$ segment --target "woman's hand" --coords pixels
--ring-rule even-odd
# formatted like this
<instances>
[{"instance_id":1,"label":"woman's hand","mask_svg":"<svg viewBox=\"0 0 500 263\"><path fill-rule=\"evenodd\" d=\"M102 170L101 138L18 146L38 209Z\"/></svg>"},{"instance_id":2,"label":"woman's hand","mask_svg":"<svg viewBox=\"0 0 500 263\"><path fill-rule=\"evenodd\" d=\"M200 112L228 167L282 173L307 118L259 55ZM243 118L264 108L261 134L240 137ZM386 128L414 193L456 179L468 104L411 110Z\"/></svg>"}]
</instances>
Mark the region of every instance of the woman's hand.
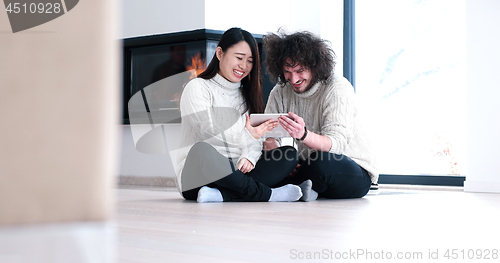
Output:
<instances>
[{"instance_id":1,"label":"woman's hand","mask_svg":"<svg viewBox=\"0 0 500 263\"><path fill-rule=\"evenodd\" d=\"M268 132L273 130L274 128L278 126L278 122L272 119L270 119L266 121L258 126L255 127L251 126L250 122L250 118L248 114L245 114L246 118L246 122L245 127L250 133L254 139L259 139Z\"/></svg>"},{"instance_id":2,"label":"woman's hand","mask_svg":"<svg viewBox=\"0 0 500 263\"><path fill-rule=\"evenodd\" d=\"M283 128L289 133L291 137L296 139L301 138L304 136L305 131L304 126L305 128L305 123L303 119L299 116L291 112L287 114L292 118L290 118L286 116L281 116L279 117L279 121Z\"/></svg>"},{"instance_id":3,"label":"woman's hand","mask_svg":"<svg viewBox=\"0 0 500 263\"><path fill-rule=\"evenodd\" d=\"M241 172L245 174L246 173L251 172L249 171L253 170L254 166L248 159L244 158L242 158L237 165L237 167Z\"/></svg>"}]
</instances>

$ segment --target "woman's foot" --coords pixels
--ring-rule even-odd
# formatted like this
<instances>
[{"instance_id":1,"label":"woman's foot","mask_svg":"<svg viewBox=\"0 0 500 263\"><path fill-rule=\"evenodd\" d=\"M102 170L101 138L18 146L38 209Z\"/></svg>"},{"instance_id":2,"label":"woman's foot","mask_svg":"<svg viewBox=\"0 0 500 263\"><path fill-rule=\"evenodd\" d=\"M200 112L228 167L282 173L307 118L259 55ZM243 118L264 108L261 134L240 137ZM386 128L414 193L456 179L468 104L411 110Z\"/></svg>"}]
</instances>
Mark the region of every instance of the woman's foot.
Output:
<instances>
[{"instance_id":1,"label":"woman's foot","mask_svg":"<svg viewBox=\"0 0 500 263\"><path fill-rule=\"evenodd\" d=\"M198 203L215 202L223 202L223 198L221 193L218 189L205 186L203 186L199 191L198 193L197 200Z\"/></svg>"}]
</instances>

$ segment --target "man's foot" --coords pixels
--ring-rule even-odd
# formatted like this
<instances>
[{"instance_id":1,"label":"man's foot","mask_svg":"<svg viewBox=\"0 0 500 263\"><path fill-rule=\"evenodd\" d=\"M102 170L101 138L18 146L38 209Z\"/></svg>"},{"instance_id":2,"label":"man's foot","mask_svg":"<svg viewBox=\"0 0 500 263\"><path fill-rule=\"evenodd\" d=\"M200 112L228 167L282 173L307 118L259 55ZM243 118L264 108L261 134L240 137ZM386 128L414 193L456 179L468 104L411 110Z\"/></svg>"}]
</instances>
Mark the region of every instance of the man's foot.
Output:
<instances>
[{"instance_id":1,"label":"man's foot","mask_svg":"<svg viewBox=\"0 0 500 263\"><path fill-rule=\"evenodd\" d=\"M300 187L303 194L300 200L303 201L307 202L316 200L318 196L318 194L316 191L312 190L312 182L311 180L307 180L302 183L298 186Z\"/></svg>"}]
</instances>

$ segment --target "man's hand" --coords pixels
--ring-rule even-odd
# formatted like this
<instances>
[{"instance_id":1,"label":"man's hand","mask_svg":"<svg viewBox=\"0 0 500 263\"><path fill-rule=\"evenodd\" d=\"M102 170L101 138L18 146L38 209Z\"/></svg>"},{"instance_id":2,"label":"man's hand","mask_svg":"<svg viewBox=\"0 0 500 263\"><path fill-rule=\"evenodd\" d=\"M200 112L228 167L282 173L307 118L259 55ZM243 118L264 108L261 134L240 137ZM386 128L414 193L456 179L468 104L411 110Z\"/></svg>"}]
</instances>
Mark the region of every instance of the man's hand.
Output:
<instances>
[{"instance_id":1,"label":"man's hand","mask_svg":"<svg viewBox=\"0 0 500 263\"><path fill-rule=\"evenodd\" d=\"M284 116L280 116L279 118L279 122L285 130L289 133L291 137L297 139L302 138L305 132L305 123L303 119L299 116L291 112L287 113L291 118Z\"/></svg>"},{"instance_id":2,"label":"man's hand","mask_svg":"<svg viewBox=\"0 0 500 263\"><path fill-rule=\"evenodd\" d=\"M287 117L283 116L279 116L279 122L284 128L292 137L296 139L302 139L305 133L305 123L303 119L299 116L291 112L287 113L293 118L293 120ZM311 149L318 151L322 151L329 152L332 146L332 142L330 138L326 136L314 133L309 129L306 138L301 142Z\"/></svg>"},{"instance_id":3,"label":"man's hand","mask_svg":"<svg viewBox=\"0 0 500 263\"><path fill-rule=\"evenodd\" d=\"M273 130L274 128L278 126L278 122L272 119L270 119L266 121L258 126L255 127L251 126L250 122L250 118L248 114L244 114L246 115L246 122L245 127L250 133L254 139L259 139L268 132Z\"/></svg>"},{"instance_id":4,"label":"man's hand","mask_svg":"<svg viewBox=\"0 0 500 263\"><path fill-rule=\"evenodd\" d=\"M242 158L237 165L237 167L241 172L245 174L246 173L251 172L249 171L253 170L254 166L248 159L244 158Z\"/></svg>"}]
</instances>

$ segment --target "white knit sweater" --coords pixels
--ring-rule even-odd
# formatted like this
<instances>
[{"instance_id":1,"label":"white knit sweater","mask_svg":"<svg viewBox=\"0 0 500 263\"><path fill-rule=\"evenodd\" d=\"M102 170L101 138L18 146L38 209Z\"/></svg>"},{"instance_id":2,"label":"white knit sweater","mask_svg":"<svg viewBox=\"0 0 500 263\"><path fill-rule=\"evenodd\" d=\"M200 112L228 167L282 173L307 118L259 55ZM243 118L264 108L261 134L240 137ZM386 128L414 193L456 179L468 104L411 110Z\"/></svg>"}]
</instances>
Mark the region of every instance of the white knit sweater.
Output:
<instances>
[{"instance_id":1,"label":"white knit sweater","mask_svg":"<svg viewBox=\"0 0 500 263\"><path fill-rule=\"evenodd\" d=\"M352 86L347 79L341 76L334 75L332 85L328 86L321 83L316 83L310 90L299 94L295 92L288 82L285 86L276 85L271 92L267 104L265 113L282 113L293 112L304 119L307 129L315 133L329 137L332 143L329 153L342 154L350 158L363 168L369 172L373 183L378 181L378 171L376 167L375 158L372 154L368 140L357 117L357 108L355 102L355 94ZM306 160L311 152L311 149L301 142L297 142L298 149L301 160Z\"/></svg>"},{"instance_id":2,"label":"white knit sweater","mask_svg":"<svg viewBox=\"0 0 500 263\"><path fill-rule=\"evenodd\" d=\"M178 188L182 190L181 183L181 175L188 152L195 143L204 141L210 144L221 154L226 157L231 157L235 165L243 158L247 158L254 166L260 157L262 148L262 140L255 140L245 128L246 118L244 114L244 99L241 93L241 83L232 83L218 74L213 78L208 80L197 78L190 81L185 87L182 93L180 101L180 109L182 118L181 129L182 136L181 147L177 154L177 164L176 171Z\"/></svg>"}]
</instances>

